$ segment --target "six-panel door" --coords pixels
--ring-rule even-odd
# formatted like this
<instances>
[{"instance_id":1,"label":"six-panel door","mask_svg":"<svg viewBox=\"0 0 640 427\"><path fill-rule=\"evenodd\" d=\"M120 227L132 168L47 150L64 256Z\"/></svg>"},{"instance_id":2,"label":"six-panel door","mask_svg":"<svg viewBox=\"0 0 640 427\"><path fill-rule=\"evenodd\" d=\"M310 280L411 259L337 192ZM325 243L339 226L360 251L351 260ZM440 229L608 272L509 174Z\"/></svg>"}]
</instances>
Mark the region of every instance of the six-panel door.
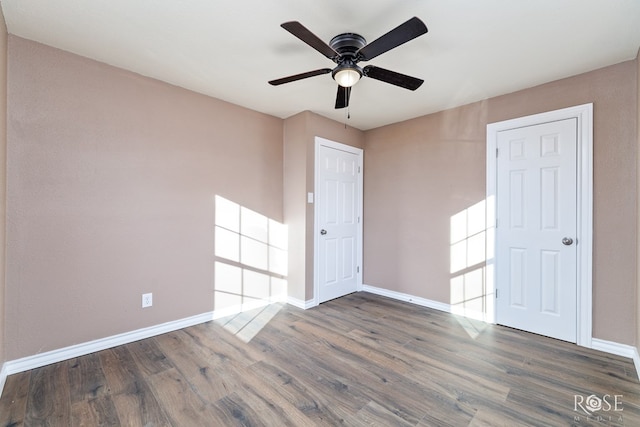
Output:
<instances>
[{"instance_id":1,"label":"six-panel door","mask_svg":"<svg viewBox=\"0 0 640 427\"><path fill-rule=\"evenodd\" d=\"M558 121L498 132L497 184L496 273L498 295L497 302L497 323L576 343L577 273L577 255L575 238L577 231L577 119L567 119Z\"/></svg>"}]
</instances>

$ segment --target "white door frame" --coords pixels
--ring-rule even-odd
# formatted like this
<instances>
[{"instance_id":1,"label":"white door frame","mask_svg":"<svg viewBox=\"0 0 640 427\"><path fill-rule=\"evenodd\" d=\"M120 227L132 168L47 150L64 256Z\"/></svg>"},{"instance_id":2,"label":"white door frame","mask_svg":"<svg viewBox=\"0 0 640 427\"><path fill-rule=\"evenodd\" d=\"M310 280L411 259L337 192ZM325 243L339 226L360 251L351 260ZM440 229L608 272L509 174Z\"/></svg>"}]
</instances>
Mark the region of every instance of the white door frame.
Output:
<instances>
[{"instance_id":1,"label":"white door frame","mask_svg":"<svg viewBox=\"0 0 640 427\"><path fill-rule=\"evenodd\" d=\"M359 169L357 186L358 190L358 196L357 205L359 221L357 232L357 240L358 238L356 259L357 265L357 291L362 291L362 280L363 274L362 270L363 260L363 176L364 172L363 167L363 150L359 148L325 139L320 137L315 137L314 169L314 232L313 236L314 258L314 296L311 306L315 306L319 305L319 261L320 240L318 238L320 231L320 226L318 220L319 216L319 206L315 197L318 193L319 177L319 155L320 147L322 146L351 153L358 156L358 165Z\"/></svg>"},{"instance_id":2,"label":"white door frame","mask_svg":"<svg viewBox=\"0 0 640 427\"><path fill-rule=\"evenodd\" d=\"M489 124L487 126L486 166L487 246L487 253L494 257L487 259L487 294L493 294L496 288L495 277L495 266L500 260L495 259L495 229L497 162L497 136L498 132L517 128L573 118L577 119L578 127L577 140L577 239L577 344L586 347L592 347L592 319L593 315L592 304L592 256L593 234L593 103L533 115Z\"/></svg>"}]
</instances>

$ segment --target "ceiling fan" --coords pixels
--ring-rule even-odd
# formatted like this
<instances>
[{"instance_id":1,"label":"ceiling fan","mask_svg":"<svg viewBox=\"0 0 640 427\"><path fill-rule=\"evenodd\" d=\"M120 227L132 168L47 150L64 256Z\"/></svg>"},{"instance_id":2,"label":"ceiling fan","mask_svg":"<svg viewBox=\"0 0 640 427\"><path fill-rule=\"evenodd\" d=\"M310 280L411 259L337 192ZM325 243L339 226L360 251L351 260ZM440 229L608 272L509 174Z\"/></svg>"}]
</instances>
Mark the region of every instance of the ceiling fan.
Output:
<instances>
[{"instance_id":1,"label":"ceiling fan","mask_svg":"<svg viewBox=\"0 0 640 427\"><path fill-rule=\"evenodd\" d=\"M335 106L336 109L348 107L351 87L357 83L361 77L368 77L414 91L421 86L423 80L371 65L362 68L357 65L360 61L368 61L427 32L427 27L419 18L413 17L367 45L365 38L358 34L352 33L343 33L332 38L328 45L300 23L296 21L285 22L280 26L337 64L335 68L324 68L269 81L270 85L279 85L307 78L330 73L338 85L338 89Z\"/></svg>"}]
</instances>

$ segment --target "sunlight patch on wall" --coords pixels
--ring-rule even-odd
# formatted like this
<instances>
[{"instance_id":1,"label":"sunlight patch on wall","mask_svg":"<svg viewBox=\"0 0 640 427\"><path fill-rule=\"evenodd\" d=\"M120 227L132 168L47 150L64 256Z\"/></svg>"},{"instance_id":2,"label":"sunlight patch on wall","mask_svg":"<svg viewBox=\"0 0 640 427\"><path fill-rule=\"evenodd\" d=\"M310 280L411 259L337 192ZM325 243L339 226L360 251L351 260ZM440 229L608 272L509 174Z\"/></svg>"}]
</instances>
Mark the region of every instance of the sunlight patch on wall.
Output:
<instances>
[{"instance_id":1,"label":"sunlight patch on wall","mask_svg":"<svg viewBox=\"0 0 640 427\"><path fill-rule=\"evenodd\" d=\"M492 274L492 265L487 264L487 260L493 258L493 246L490 241L493 237L493 233L489 231L487 225L493 216L492 212L487 212L487 203L483 200L453 215L450 220L450 303L453 313L480 320L492 322L494 310L493 289L489 289L486 283L493 283L488 276Z\"/></svg>"},{"instance_id":2,"label":"sunlight patch on wall","mask_svg":"<svg viewBox=\"0 0 640 427\"><path fill-rule=\"evenodd\" d=\"M288 255L287 250L288 239L287 226L220 196L215 196L215 245L214 312L216 317L232 316L245 311L257 309L272 303L286 300L287 292ZM255 319L266 319L263 313Z\"/></svg>"}]
</instances>

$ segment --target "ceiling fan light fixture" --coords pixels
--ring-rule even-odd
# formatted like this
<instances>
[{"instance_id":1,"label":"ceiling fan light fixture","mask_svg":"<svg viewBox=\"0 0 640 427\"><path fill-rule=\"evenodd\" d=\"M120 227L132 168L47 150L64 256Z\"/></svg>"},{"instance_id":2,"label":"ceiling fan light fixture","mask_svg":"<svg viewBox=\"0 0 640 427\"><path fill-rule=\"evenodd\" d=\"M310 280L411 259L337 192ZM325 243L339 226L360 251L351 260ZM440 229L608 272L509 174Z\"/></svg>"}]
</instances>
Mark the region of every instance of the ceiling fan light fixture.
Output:
<instances>
[{"instance_id":1,"label":"ceiling fan light fixture","mask_svg":"<svg viewBox=\"0 0 640 427\"><path fill-rule=\"evenodd\" d=\"M360 79L363 73L356 67L338 67L333 74L334 79L340 86L345 87L353 87Z\"/></svg>"}]
</instances>

